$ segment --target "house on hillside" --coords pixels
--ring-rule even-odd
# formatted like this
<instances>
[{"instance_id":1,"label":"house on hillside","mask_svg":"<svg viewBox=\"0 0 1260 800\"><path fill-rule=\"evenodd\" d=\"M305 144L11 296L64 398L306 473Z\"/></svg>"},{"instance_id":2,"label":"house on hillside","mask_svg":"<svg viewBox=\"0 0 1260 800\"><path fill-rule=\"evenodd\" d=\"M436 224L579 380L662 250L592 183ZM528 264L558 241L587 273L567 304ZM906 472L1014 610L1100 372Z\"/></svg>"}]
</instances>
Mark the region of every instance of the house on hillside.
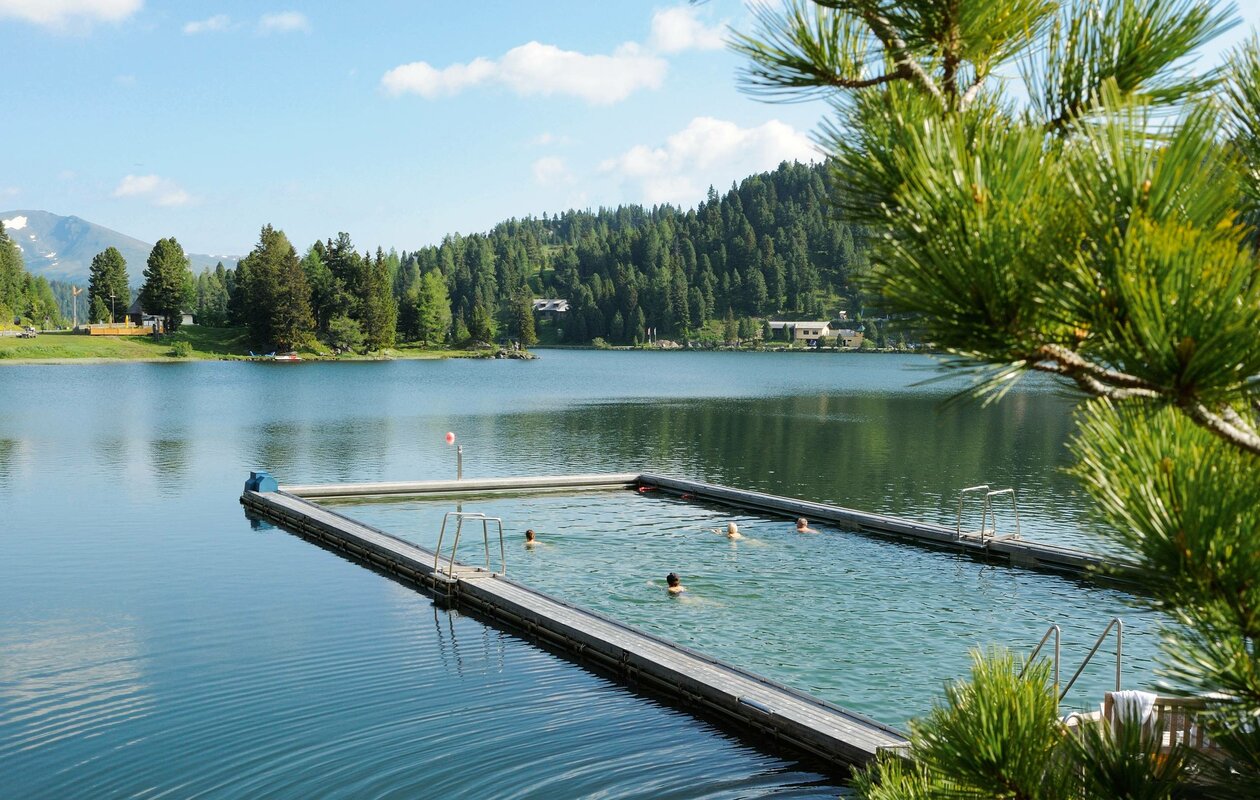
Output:
<instances>
[{"instance_id":1,"label":"house on hillside","mask_svg":"<svg viewBox=\"0 0 1260 800\"><path fill-rule=\"evenodd\" d=\"M533 301L533 311L541 317L549 319L556 319L561 315L566 313L570 310L569 301L566 299L555 299L535 298Z\"/></svg>"},{"instance_id":2,"label":"house on hillside","mask_svg":"<svg viewBox=\"0 0 1260 800\"><path fill-rule=\"evenodd\" d=\"M829 321L769 321L769 326L776 336L782 336L781 331L786 331L786 338L791 341L804 343L813 346L818 344L820 340L834 335Z\"/></svg>"},{"instance_id":3,"label":"house on hillside","mask_svg":"<svg viewBox=\"0 0 1260 800\"><path fill-rule=\"evenodd\" d=\"M842 328L834 331L836 339L836 346L847 348L860 348L864 339L864 332L846 328Z\"/></svg>"}]
</instances>

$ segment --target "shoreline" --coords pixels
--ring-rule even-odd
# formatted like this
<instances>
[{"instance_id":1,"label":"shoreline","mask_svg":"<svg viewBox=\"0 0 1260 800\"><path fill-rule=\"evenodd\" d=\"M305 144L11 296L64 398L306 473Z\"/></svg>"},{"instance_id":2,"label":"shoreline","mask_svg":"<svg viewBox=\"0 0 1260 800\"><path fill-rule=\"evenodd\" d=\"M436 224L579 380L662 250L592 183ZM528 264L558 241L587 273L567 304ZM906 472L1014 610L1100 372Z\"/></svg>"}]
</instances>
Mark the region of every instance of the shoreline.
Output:
<instances>
[{"instance_id":1,"label":"shoreline","mask_svg":"<svg viewBox=\"0 0 1260 800\"><path fill-rule=\"evenodd\" d=\"M542 357L534 350L560 350L598 352L693 353L800 354L831 355L852 354L873 355L930 355L937 352L933 350L899 350L886 348L881 350L796 348L755 349L751 348L651 348L617 347L603 348L586 345L536 345L527 357L509 355L496 357L495 351L429 351L403 352L386 355L328 356L303 356L301 362L277 362L269 358L232 355L148 356L127 357L85 356L10 358L0 355L0 366L45 366L123 364L172 364L208 362L283 363L357 363L403 361L472 360L533 360Z\"/></svg>"}]
</instances>

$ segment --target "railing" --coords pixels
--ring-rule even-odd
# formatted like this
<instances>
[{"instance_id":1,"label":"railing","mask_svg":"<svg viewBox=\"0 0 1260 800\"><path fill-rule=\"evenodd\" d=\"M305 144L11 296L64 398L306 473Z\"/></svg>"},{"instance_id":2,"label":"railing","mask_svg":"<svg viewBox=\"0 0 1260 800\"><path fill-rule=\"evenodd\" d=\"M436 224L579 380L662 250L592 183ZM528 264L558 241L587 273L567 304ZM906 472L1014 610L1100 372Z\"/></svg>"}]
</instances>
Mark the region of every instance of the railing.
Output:
<instances>
[{"instance_id":1,"label":"railing","mask_svg":"<svg viewBox=\"0 0 1260 800\"><path fill-rule=\"evenodd\" d=\"M963 536L961 527L964 503L967 495L981 491L990 492L990 486L986 484L964 488L960 491L959 498L956 525L956 538L960 538ZM984 523L987 518L987 511L982 506L982 526L979 534L983 539L984 533Z\"/></svg>"},{"instance_id":2,"label":"railing","mask_svg":"<svg viewBox=\"0 0 1260 800\"><path fill-rule=\"evenodd\" d=\"M502 519L495 517L489 517L479 512L466 512L450 511L444 515L435 553L434 570L453 576L456 562L456 556L465 520L480 521L482 525L486 559L486 571L492 574L506 575L506 550L504 541ZM491 556L488 529L491 522L497 525L500 548L500 571L494 574L491 569ZM448 522L451 517L456 517L456 525L451 553L445 571L441 565L441 550Z\"/></svg>"},{"instance_id":3,"label":"railing","mask_svg":"<svg viewBox=\"0 0 1260 800\"><path fill-rule=\"evenodd\" d=\"M1020 538L1021 532L1015 489L1011 488L993 490L989 485L985 484L965 488L960 490L956 522L956 539L960 539L964 536L975 536L982 540L1000 538ZM962 528L963 510L967 495L983 492L981 510L981 522L979 531L964 534ZM997 516L992 499L1000 496L1010 496L1014 521L1014 533L1004 537L997 537Z\"/></svg>"},{"instance_id":4,"label":"railing","mask_svg":"<svg viewBox=\"0 0 1260 800\"><path fill-rule=\"evenodd\" d=\"M1060 704L1113 629L1116 631L1116 647L1115 692L1121 689L1121 678L1123 643L1123 621L1118 617L1111 620L1065 687L1060 692L1061 636L1060 626L1056 624L1051 625L1041 639L1025 663L1019 674L1022 679L1050 637L1054 637L1053 669L1055 690Z\"/></svg>"},{"instance_id":5,"label":"railing","mask_svg":"<svg viewBox=\"0 0 1260 800\"><path fill-rule=\"evenodd\" d=\"M1120 617L1115 617L1111 621L1098 638L1082 663L1059 696L1060 703L1068 693L1085 668L1097 652L1114 627L1116 633L1116 656L1115 679L1115 691L1119 691L1121 687L1121 677L1123 642L1123 623Z\"/></svg>"},{"instance_id":6,"label":"railing","mask_svg":"<svg viewBox=\"0 0 1260 800\"><path fill-rule=\"evenodd\" d=\"M997 523L996 510L993 506L993 498L999 496L1006 495L1010 497L1014 519L1015 532L1008 537L1016 539L1020 538L1020 523L1015 492L1014 488L1007 488L988 492L985 496L985 509L993 526L991 530L993 536L997 535ZM985 521L982 517L982 532L985 527Z\"/></svg>"},{"instance_id":7,"label":"railing","mask_svg":"<svg viewBox=\"0 0 1260 800\"><path fill-rule=\"evenodd\" d=\"M1052 634L1054 639L1053 665L1054 683L1056 696L1058 696L1060 681L1061 645L1061 630L1059 625L1053 623L1047 630L1029 657L1018 677L1022 679Z\"/></svg>"}]
</instances>

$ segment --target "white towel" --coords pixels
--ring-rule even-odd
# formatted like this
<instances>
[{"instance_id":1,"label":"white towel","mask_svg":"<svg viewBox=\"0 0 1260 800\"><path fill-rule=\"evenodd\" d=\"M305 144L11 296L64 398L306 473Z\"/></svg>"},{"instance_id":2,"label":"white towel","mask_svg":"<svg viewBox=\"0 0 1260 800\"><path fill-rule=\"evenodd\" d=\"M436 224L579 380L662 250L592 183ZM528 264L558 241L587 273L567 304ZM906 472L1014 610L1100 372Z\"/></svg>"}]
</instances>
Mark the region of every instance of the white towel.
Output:
<instances>
[{"instance_id":1,"label":"white towel","mask_svg":"<svg viewBox=\"0 0 1260 800\"><path fill-rule=\"evenodd\" d=\"M1145 724L1150 718L1157 696L1156 694L1139 690L1122 690L1111 693L1113 704L1113 712L1117 721L1131 721L1136 720L1141 724Z\"/></svg>"}]
</instances>

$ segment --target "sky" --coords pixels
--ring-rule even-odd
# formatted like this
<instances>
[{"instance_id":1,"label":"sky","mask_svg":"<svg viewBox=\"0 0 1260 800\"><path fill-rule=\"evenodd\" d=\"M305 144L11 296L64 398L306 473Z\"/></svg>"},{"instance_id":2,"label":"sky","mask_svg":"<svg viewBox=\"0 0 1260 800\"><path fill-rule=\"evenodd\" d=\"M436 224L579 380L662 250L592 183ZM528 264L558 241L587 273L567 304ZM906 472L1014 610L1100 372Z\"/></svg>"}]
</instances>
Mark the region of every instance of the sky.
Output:
<instances>
[{"instance_id":1,"label":"sky","mask_svg":"<svg viewBox=\"0 0 1260 800\"><path fill-rule=\"evenodd\" d=\"M77 216L147 241L174 235L189 252L242 255L252 248L264 223L283 229L299 249L346 230L360 248L412 249L437 242L446 234L484 231L503 219L627 203L696 205L707 192L787 159L808 160L818 155L811 136L828 109L821 103L766 104L738 91L739 58L721 45L726 26L749 30L749 12L743 0L711 0L707 3L567 0L443 0L0 0L0 95L9 110L0 129L0 209L36 209ZM1210 63L1260 21L1260 0L1244 0L1238 11L1243 23L1209 47L1201 58Z\"/></svg>"}]
</instances>

